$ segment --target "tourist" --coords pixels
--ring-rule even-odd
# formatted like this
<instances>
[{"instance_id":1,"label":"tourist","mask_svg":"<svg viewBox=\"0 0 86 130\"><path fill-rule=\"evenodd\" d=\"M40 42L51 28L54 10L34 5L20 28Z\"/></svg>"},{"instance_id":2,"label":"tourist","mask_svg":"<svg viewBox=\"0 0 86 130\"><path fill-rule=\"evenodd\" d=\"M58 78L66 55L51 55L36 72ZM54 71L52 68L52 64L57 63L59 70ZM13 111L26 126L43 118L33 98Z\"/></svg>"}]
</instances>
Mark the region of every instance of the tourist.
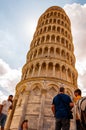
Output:
<instances>
[{"instance_id":1,"label":"tourist","mask_svg":"<svg viewBox=\"0 0 86 130\"><path fill-rule=\"evenodd\" d=\"M0 122L1 130L4 130L5 123L7 118L8 110L11 109L12 109L13 95L9 95L8 99L3 101L0 107Z\"/></svg>"},{"instance_id":2,"label":"tourist","mask_svg":"<svg viewBox=\"0 0 86 130\"><path fill-rule=\"evenodd\" d=\"M24 120L21 125L20 129L18 130L28 130L28 120Z\"/></svg>"},{"instance_id":3,"label":"tourist","mask_svg":"<svg viewBox=\"0 0 86 130\"><path fill-rule=\"evenodd\" d=\"M74 92L75 97L74 98L75 105L76 111L76 126L77 130L83 130L82 123L81 124L80 114L77 107L78 103L78 102L81 98L81 90L80 89L76 89Z\"/></svg>"},{"instance_id":4,"label":"tourist","mask_svg":"<svg viewBox=\"0 0 86 130\"><path fill-rule=\"evenodd\" d=\"M56 95L53 100L52 105L52 110L56 120L55 129L56 130L69 130L70 126L70 120L69 113L69 109L73 107L74 105L70 97L66 94L65 95L65 91L64 87L61 87L59 91L59 94Z\"/></svg>"}]
</instances>

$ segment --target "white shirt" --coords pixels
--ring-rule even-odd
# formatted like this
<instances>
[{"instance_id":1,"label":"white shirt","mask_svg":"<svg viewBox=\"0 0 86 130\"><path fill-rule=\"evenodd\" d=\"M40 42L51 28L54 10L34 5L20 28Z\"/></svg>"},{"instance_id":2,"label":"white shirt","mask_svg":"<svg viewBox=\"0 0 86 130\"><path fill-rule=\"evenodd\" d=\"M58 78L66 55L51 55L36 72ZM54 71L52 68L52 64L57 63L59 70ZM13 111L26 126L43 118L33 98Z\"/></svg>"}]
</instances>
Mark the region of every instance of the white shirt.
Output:
<instances>
[{"instance_id":1,"label":"white shirt","mask_svg":"<svg viewBox=\"0 0 86 130\"><path fill-rule=\"evenodd\" d=\"M6 115L8 114L8 110L9 108L12 104L10 101L6 100L5 99L2 103L3 107L2 109L2 113Z\"/></svg>"}]
</instances>

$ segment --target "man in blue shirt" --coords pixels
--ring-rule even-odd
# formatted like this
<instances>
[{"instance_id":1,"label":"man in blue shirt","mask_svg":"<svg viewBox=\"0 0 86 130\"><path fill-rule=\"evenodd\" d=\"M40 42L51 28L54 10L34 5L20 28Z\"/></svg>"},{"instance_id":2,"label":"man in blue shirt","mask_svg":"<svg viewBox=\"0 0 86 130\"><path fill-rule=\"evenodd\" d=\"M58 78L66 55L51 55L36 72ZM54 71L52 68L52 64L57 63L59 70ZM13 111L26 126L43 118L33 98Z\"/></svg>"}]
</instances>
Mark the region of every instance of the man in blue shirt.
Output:
<instances>
[{"instance_id":1,"label":"man in blue shirt","mask_svg":"<svg viewBox=\"0 0 86 130\"><path fill-rule=\"evenodd\" d=\"M65 91L64 87L61 87L59 91L59 94L56 95L53 100L52 105L52 110L54 115L56 119L56 123L55 130L62 130L60 129L65 130L69 130L70 126L69 110L69 109L73 107L74 105L71 99L68 95L64 93Z\"/></svg>"}]
</instances>

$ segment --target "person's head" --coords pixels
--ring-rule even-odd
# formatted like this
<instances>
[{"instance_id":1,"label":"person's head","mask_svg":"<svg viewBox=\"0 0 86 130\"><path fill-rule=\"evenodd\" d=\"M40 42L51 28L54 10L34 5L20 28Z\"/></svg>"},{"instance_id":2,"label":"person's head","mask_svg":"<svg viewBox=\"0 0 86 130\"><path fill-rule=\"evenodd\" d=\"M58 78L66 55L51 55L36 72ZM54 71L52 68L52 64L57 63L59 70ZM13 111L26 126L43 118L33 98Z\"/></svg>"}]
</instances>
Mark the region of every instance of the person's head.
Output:
<instances>
[{"instance_id":1,"label":"person's head","mask_svg":"<svg viewBox=\"0 0 86 130\"><path fill-rule=\"evenodd\" d=\"M60 93L64 93L65 90L64 87L60 87L59 91Z\"/></svg>"},{"instance_id":2,"label":"person's head","mask_svg":"<svg viewBox=\"0 0 86 130\"><path fill-rule=\"evenodd\" d=\"M80 89L76 89L74 92L74 94L77 98L77 96L81 96L81 90Z\"/></svg>"},{"instance_id":3,"label":"person's head","mask_svg":"<svg viewBox=\"0 0 86 130\"><path fill-rule=\"evenodd\" d=\"M8 100L12 102L13 100L13 95L9 95Z\"/></svg>"},{"instance_id":4,"label":"person's head","mask_svg":"<svg viewBox=\"0 0 86 130\"><path fill-rule=\"evenodd\" d=\"M28 129L28 120L24 120L21 125L22 130L25 128L26 129Z\"/></svg>"}]
</instances>

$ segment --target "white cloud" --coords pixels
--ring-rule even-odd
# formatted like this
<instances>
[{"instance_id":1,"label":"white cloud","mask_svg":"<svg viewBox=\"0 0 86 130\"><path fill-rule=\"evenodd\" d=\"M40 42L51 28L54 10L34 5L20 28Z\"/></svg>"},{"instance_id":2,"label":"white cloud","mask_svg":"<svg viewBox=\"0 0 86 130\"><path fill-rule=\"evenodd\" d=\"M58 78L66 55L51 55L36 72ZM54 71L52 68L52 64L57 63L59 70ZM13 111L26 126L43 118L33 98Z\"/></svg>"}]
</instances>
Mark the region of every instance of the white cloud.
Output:
<instances>
[{"instance_id":1,"label":"white cloud","mask_svg":"<svg viewBox=\"0 0 86 130\"><path fill-rule=\"evenodd\" d=\"M69 17L71 22L71 26L72 30L73 40L75 51L74 51L76 58L76 67L78 71L79 76L78 77L78 83L80 88L82 89L83 95L85 94L86 96L86 93L84 93L86 88L85 85L86 87L86 4L82 5L74 3L75 4L69 5L65 5L64 8Z\"/></svg>"},{"instance_id":2,"label":"white cloud","mask_svg":"<svg viewBox=\"0 0 86 130\"><path fill-rule=\"evenodd\" d=\"M14 94L15 93L15 89L16 85L19 81L21 77L21 69L14 69L10 68L8 64L6 63L1 59L0 60L0 99L2 100L5 94L5 98L6 97L10 94Z\"/></svg>"}]
</instances>

